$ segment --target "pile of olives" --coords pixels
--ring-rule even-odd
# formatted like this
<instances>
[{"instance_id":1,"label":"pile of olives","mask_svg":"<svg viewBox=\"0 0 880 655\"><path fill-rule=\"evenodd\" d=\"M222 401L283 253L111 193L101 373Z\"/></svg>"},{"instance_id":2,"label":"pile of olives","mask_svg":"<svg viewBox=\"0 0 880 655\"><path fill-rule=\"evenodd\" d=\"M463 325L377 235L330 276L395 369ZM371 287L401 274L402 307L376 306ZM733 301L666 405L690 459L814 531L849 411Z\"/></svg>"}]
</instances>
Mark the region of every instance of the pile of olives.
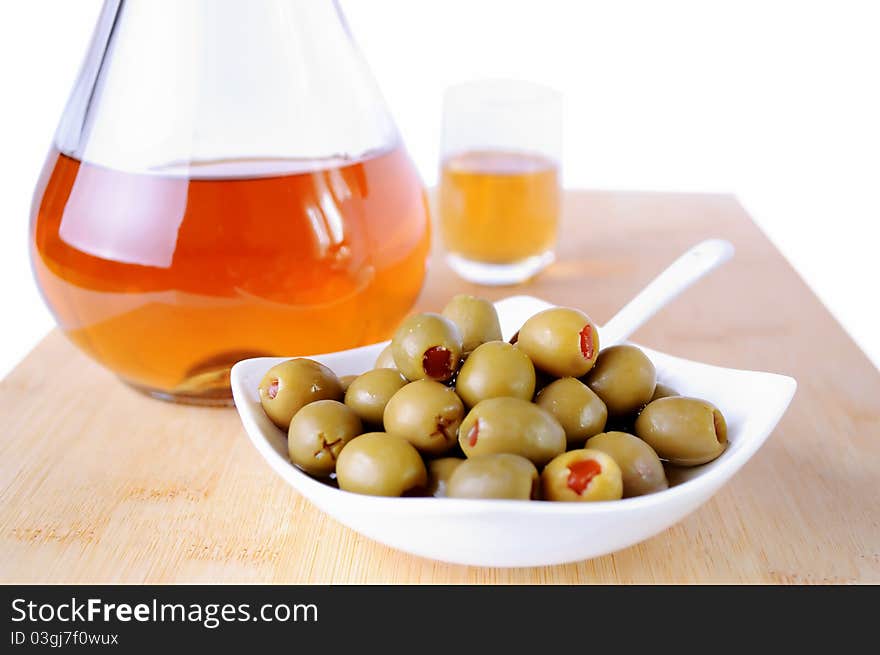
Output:
<instances>
[{"instance_id":1,"label":"pile of olives","mask_svg":"<svg viewBox=\"0 0 880 655\"><path fill-rule=\"evenodd\" d=\"M421 313L404 320L370 372L339 378L325 365L305 358L292 359L270 368L259 385L259 396L267 416L288 435L288 451L292 463L304 471L348 491L371 495L573 501L611 500L653 493L668 488L665 466L697 466L717 458L727 446L726 423L720 411L705 400L683 397L657 381L655 367L643 351L631 345L617 345L600 350L598 333L592 320L580 310L560 307L545 310L529 318L509 343L503 340L495 307L484 299L459 294L440 313Z\"/></svg>"}]
</instances>

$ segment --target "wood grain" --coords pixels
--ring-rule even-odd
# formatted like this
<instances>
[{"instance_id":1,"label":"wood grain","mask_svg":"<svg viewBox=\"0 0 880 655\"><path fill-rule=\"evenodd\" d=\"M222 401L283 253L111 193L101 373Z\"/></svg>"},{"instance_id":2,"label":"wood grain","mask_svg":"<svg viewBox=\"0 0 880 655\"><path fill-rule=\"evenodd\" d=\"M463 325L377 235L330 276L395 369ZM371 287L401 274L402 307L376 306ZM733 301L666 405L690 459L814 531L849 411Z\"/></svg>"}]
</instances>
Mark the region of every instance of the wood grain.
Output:
<instances>
[{"instance_id":1,"label":"wood grain","mask_svg":"<svg viewBox=\"0 0 880 655\"><path fill-rule=\"evenodd\" d=\"M53 331L0 386L0 582L386 582L423 583L880 582L880 375L730 196L569 192L558 262L537 280L517 288L484 289L459 281L436 255L419 306L436 310L455 292L468 291L494 298L526 292L560 303L581 306L602 323L624 302L683 249L710 235L729 238L739 249L734 260L678 299L635 335L639 342L675 354L722 365L782 372L798 378L800 388L790 409L772 438L733 481L690 517L655 538L613 555L566 566L507 570L452 566L406 555L365 539L321 514L280 481L250 447L234 411L174 406L146 399L121 384Z\"/></svg>"}]
</instances>

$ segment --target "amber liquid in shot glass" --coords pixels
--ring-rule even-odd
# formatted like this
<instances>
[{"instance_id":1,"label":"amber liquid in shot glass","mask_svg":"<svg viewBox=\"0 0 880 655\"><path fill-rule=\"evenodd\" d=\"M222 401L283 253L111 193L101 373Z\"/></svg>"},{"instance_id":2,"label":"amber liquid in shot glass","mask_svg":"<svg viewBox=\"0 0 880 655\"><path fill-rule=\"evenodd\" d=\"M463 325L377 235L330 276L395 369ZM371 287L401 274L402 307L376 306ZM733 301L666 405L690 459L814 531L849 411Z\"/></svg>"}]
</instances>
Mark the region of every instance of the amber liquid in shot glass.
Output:
<instances>
[{"instance_id":1,"label":"amber liquid in shot glass","mask_svg":"<svg viewBox=\"0 0 880 655\"><path fill-rule=\"evenodd\" d=\"M557 236L560 206L559 169L556 162L541 155L508 151L479 151L475 150L449 156L442 162L439 195L439 208L442 232L449 255L466 264L506 270L522 265L531 268L543 268L551 259Z\"/></svg>"}]
</instances>

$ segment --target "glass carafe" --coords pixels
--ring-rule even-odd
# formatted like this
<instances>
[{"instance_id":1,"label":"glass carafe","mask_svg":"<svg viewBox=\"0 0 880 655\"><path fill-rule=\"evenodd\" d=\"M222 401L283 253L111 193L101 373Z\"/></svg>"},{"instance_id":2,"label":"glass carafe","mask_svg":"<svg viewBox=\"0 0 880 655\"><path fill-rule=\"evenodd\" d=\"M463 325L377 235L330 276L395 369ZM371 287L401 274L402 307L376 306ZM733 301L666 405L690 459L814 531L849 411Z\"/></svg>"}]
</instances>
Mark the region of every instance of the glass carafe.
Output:
<instances>
[{"instance_id":1,"label":"glass carafe","mask_svg":"<svg viewBox=\"0 0 880 655\"><path fill-rule=\"evenodd\" d=\"M35 193L31 219L31 253L36 279L59 324L73 342L129 384L154 396L185 402L220 404L229 402L228 370L244 357L306 355L358 346L386 338L415 300L423 281L430 237L425 191L335 0L106 0L85 62L70 97Z\"/></svg>"}]
</instances>

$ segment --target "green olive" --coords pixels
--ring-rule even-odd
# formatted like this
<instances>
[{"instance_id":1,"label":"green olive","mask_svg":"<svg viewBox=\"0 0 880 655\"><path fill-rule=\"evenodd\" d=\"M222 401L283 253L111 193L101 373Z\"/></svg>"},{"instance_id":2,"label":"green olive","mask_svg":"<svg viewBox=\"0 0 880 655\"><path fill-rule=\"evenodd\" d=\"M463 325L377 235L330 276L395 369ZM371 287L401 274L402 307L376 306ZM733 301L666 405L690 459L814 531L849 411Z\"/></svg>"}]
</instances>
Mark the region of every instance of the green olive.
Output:
<instances>
[{"instance_id":1,"label":"green olive","mask_svg":"<svg viewBox=\"0 0 880 655\"><path fill-rule=\"evenodd\" d=\"M327 476L335 470L337 458L344 445L363 432L361 422L355 414L343 404L334 400L319 400L304 406L296 413L291 421L288 433L288 451L291 461L300 468L314 476Z\"/></svg>"},{"instance_id":2,"label":"green olive","mask_svg":"<svg viewBox=\"0 0 880 655\"><path fill-rule=\"evenodd\" d=\"M528 319L519 331L515 342L530 358L536 367L556 377L581 377L591 369L599 352L599 336L593 321L584 313L571 308L557 307L542 311Z\"/></svg>"},{"instance_id":3,"label":"green olive","mask_svg":"<svg viewBox=\"0 0 880 655\"><path fill-rule=\"evenodd\" d=\"M392 396L386 405L383 418L385 429L388 433L405 439L423 453L435 455L446 453L455 446L457 431L464 415L464 408L461 400L451 388L432 380L419 380L403 387Z\"/></svg>"},{"instance_id":4,"label":"green olive","mask_svg":"<svg viewBox=\"0 0 880 655\"><path fill-rule=\"evenodd\" d=\"M680 466L694 466L706 463L720 456L727 446L727 428L725 418L713 404L700 399L678 396L662 398L647 405L635 422L635 433L652 447L660 457Z\"/></svg>"},{"instance_id":5,"label":"green olive","mask_svg":"<svg viewBox=\"0 0 880 655\"><path fill-rule=\"evenodd\" d=\"M623 493L622 471L614 459L602 451L590 449L581 449L566 452L556 457L543 469L541 480L544 500L579 502L590 501L615 500L620 499Z\"/></svg>"},{"instance_id":6,"label":"green olive","mask_svg":"<svg viewBox=\"0 0 880 655\"><path fill-rule=\"evenodd\" d=\"M468 357L458 374L455 387L456 391L467 406L472 407L482 400L497 397L515 397L530 401L534 395L535 383L535 370L531 361L525 353L517 347L503 341L492 341L478 346Z\"/></svg>"},{"instance_id":7,"label":"green olive","mask_svg":"<svg viewBox=\"0 0 880 655\"><path fill-rule=\"evenodd\" d=\"M380 352L373 367L376 369L384 368L397 369L393 356L391 344L390 343Z\"/></svg>"},{"instance_id":8,"label":"green olive","mask_svg":"<svg viewBox=\"0 0 880 655\"><path fill-rule=\"evenodd\" d=\"M428 462L428 482L427 493L432 496L437 497L447 497L447 492L449 479L456 469L466 460L455 457L442 457Z\"/></svg>"},{"instance_id":9,"label":"green olive","mask_svg":"<svg viewBox=\"0 0 880 655\"><path fill-rule=\"evenodd\" d=\"M607 410L601 399L588 387L576 378L566 377L550 383L539 392L535 403L554 416L564 429L569 445L582 445L586 439L603 431L607 420Z\"/></svg>"},{"instance_id":10,"label":"green olive","mask_svg":"<svg viewBox=\"0 0 880 655\"><path fill-rule=\"evenodd\" d=\"M342 400L342 387L336 375L327 367L311 359L299 358L285 361L270 368L259 383L259 394L262 408L275 425L284 430L288 429L292 418L296 412L308 403L319 400Z\"/></svg>"},{"instance_id":11,"label":"green olive","mask_svg":"<svg viewBox=\"0 0 880 655\"><path fill-rule=\"evenodd\" d=\"M586 443L586 448L602 451L612 457L621 469L623 482L623 496L630 497L644 495L667 489L668 483L663 466L656 452L645 442L634 435L623 432L607 432L592 437Z\"/></svg>"},{"instance_id":12,"label":"green olive","mask_svg":"<svg viewBox=\"0 0 880 655\"><path fill-rule=\"evenodd\" d=\"M348 389L352 382L359 376L351 374L351 375L339 376L338 379L343 393L347 392Z\"/></svg>"},{"instance_id":13,"label":"green olive","mask_svg":"<svg viewBox=\"0 0 880 655\"><path fill-rule=\"evenodd\" d=\"M503 397L481 401L470 410L459 428L459 443L467 458L486 454L507 453L520 455L530 460L537 466L541 466L566 449L566 433L550 413L528 401L517 398Z\"/></svg>"},{"instance_id":14,"label":"green olive","mask_svg":"<svg viewBox=\"0 0 880 655\"><path fill-rule=\"evenodd\" d=\"M405 440L379 431L358 436L347 443L337 458L336 472L339 485L342 490L363 494L378 496L400 496L406 493L423 489L427 483L427 472L423 461L417 450Z\"/></svg>"},{"instance_id":15,"label":"green olive","mask_svg":"<svg viewBox=\"0 0 880 655\"><path fill-rule=\"evenodd\" d=\"M677 391L667 385L658 382L655 387L654 392L649 402L660 399L660 398L677 396L681 395Z\"/></svg>"},{"instance_id":16,"label":"green olive","mask_svg":"<svg viewBox=\"0 0 880 655\"><path fill-rule=\"evenodd\" d=\"M396 367L407 379L413 381L427 378L442 382L449 380L457 372L462 353L462 339L458 328L452 321L438 314L424 313L409 317L398 328L391 342L392 353Z\"/></svg>"},{"instance_id":17,"label":"green olive","mask_svg":"<svg viewBox=\"0 0 880 655\"><path fill-rule=\"evenodd\" d=\"M462 337L462 352L469 353L485 342L502 340L502 335L498 316L493 304L487 300L464 294L460 294L453 297L443 310L442 315L452 321L458 327Z\"/></svg>"},{"instance_id":18,"label":"green olive","mask_svg":"<svg viewBox=\"0 0 880 655\"><path fill-rule=\"evenodd\" d=\"M536 369L536 381L535 390L536 394L533 400L537 400L537 394L552 383L559 379L544 372L539 369Z\"/></svg>"},{"instance_id":19,"label":"green olive","mask_svg":"<svg viewBox=\"0 0 880 655\"><path fill-rule=\"evenodd\" d=\"M345 404L366 424L381 426L385 407L392 396L408 383L405 378L395 369L378 368L367 372L357 377L350 385L345 395Z\"/></svg>"},{"instance_id":20,"label":"green olive","mask_svg":"<svg viewBox=\"0 0 880 655\"><path fill-rule=\"evenodd\" d=\"M533 463L522 456L503 453L497 453L468 458L456 468L449 479L447 494L451 498L500 499L510 499L529 500L535 497L538 489L539 474Z\"/></svg>"},{"instance_id":21,"label":"green olive","mask_svg":"<svg viewBox=\"0 0 880 655\"><path fill-rule=\"evenodd\" d=\"M635 413L651 400L656 384L656 370L649 358L637 347L630 345L617 345L601 350L595 364L586 379L586 383L604 402L610 416L619 417Z\"/></svg>"}]
</instances>

